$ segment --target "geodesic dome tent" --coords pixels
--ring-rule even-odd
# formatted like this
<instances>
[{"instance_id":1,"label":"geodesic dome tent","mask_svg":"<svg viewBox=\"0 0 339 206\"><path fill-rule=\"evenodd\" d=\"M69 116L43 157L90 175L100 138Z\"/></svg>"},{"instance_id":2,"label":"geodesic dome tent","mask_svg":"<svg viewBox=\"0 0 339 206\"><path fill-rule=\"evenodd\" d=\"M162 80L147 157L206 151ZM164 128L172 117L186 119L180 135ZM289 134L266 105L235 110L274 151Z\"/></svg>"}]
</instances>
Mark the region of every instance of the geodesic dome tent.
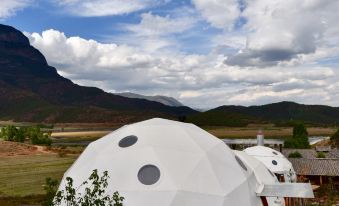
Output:
<instances>
[{"instance_id":1,"label":"geodesic dome tent","mask_svg":"<svg viewBox=\"0 0 339 206\"><path fill-rule=\"evenodd\" d=\"M273 184L278 183L278 180L276 176L261 162L255 158L247 154L243 151L241 151L233 150L236 156L240 158L246 165L253 174L255 176L256 180L257 188L259 188L264 185L269 185ZM284 198L280 197L265 197L269 206L284 206L285 204Z\"/></svg>"},{"instance_id":2,"label":"geodesic dome tent","mask_svg":"<svg viewBox=\"0 0 339 206\"><path fill-rule=\"evenodd\" d=\"M108 188L109 194L118 191L124 197L126 206L203 206L211 205L216 206L257 206L262 205L260 198L255 193L258 183L252 172L233 151L220 140L194 125L156 118L149 120L125 126L90 144L66 173L60 187L64 189L65 177L73 177L75 187L79 185L88 178L92 170L96 169L100 172L107 171L110 177Z\"/></svg>"},{"instance_id":3,"label":"geodesic dome tent","mask_svg":"<svg viewBox=\"0 0 339 206\"><path fill-rule=\"evenodd\" d=\"M296 182L296 174L293 167L291 162L281 153L275 150L268 147L262 146L255 146L244 149L243 151L247 154L251 156L252 156L260 161L272 172L276 174L284 175L285 182Z\"/></svg>"}]
</instances>

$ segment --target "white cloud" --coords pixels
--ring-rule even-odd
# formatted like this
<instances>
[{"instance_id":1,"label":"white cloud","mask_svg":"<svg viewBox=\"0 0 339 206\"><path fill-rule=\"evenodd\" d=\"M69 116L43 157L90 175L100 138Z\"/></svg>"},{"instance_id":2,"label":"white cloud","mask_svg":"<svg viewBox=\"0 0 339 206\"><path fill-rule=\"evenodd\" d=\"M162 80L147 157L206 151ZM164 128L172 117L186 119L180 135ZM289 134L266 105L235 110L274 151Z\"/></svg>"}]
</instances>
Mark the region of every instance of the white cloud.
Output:
<instances>
[{"instance_id":1,"label":"white cloud","mask_svg":"<svg viewBox=\"0 0 339 206\"><path fill-rule=\"evenodd\" d=\"M327 0L302 0L298 1L292 0L215 0L211 1L201 0L191 0L202 16L215 28L224 29L224 33L217 38L219 44L226 45L230 45L229 40L234 39L237 45L233 44L233 48L238 48L237 52L233 52L232 56L229 52L225 53L228 57L225 62L229 65L236 65L244 67L250 66L255 67L266 67L285 64L296 64L304 63L308 56L314 56L315 52L319 54L318 50L333 50L333 47L338 47L339 39L338 35L339 31L339 1ZM240 37L247 36L246 44L237 41ZM234 27L238 23L241 18L240 28Z\"/></svg>"},{"instance_id":2,"label":"white cloud","mask_svg":"<svg viewBox=\"0 0 339 206\"><path fill-rule=\"evenodd\" d=\"M237 0L215 0L211 1L205 0L192 0L192 2L195 6L212 26L223 29L227 29L232 28L235 20L239 17L240 13L239 5Z\"/></svg>"},{"instance_id":3,"label":"white cloud","mask_svg":"<svg viewBox=\"0 0 339 206\"><path fill-rule=\"evenodd\" d=\"M91 67L117 69L146 64L150 56L137 51L136 49L125 45L107 44L101 44L93 40L86 40L79 37L73 37L67 38L64 33L52 29L44 31L41 35L37 33L28 34L32 44L36 47L40 49L42 53L46 55L47 60L53 65L57 65L66 68L60 68L66 70L72 68L68 68L67 65L75 65L79 66L83 63L83 69L89 69L85 66L87 65Z\"/></svg>"},{"instance_id":4,"label":"white cloud","mask_svg":"<svg viewBox=\"0 0 339 206\"><path fill-rule=\"evenodd\" d=\"M339 88L339 74L334 65L338 65L339 46L339 14L337 14L339 3L329 0L256 0L246 1L246 7L242 12L238 0L216 0L212 1L192 0L197 11L183 12L156 13L148 12L141 14L140 22L135 24L121 24L115 25L121 30L121 34L108 39L106 43L75 37L68 37L60 31L48 30L41 33L26 34L30 39L31 43L45 55L49 63L57 68L58 72L80 84L99 87L107 91L118 92L130 91L148 95L160 94L172 96L193 107L213 107L226 104L240 104L247 105L268 103L286 100L304 103L318 103L338 106ZM196 16L198 10L208 23L217 29L206 28L207 41L210 45L211 50L200 52L199 45L207 44L197 38L190 39L192 33L203 31L196 28L207 23ZM246 24L238 28L232 27L240 17L247 19ZM188 52L184 52L183 46L190 46L199 48ZM67 8L78 0L63 1ZM183 43L183 39L193 42L189 44Z\"/></svg>"},{"instance_id":5,"label":"white cloud","mask_svg":"<svg viewBox=\"0 0 339 206\"><path fill-rule=\"evenodd\" d=\"M119 15L126 14L137 11L152 7L166 2L166 0L55 0L56 3L61 6L69 13L76 16L90 17L91 16L102 16Z\"/></svg>"},{"instance_id":6,"label":"white cloud","mask_svg":"<svg viewBox=\"0 0 339 206\"><path fill-rule=\"evenodd\" d=\"M170 15L164 16L155 15L150 12L146 13L142 13L140 16L140 22L136 24L121 24L120 29L125 32L119 36L113 36L113 41L118 41L118 42L127 44L132 46L137 47L146 52L153 53L159 52L159 50L167 50L167 52L173 51L173 47L176 50L181 46L176 37L179 35L183 34L191 29L196 25L198 20L196 19L189 9L183 8L179 8L174 12Z\"/></svg>"},{"instance_id":7,"label":"white cloud","mask_svg":"<svg viewBox=\"0 0 339 206\"><path fill-rule=\"evenodd\" d=\"M304 55L312 55L321 47L326 45L327 47L331 45L330 41L338 42L337 30L333 32L334 28L338 28L339 24L337 20L339 17L338 8L339 10L339 2L328 0L302 0L298 1L290 0L278 0L274 1L268 0L256 0L252 1L247 1L247 6L242 15L247 20L247 24L243 28L249 32L246 47L233 56L230 56L226 63L230 65L249 66L270 66L300 59Z\"/></svg>"},{"instance_id":8,"label":"white cloud","mask_svg":"<svg viewBox=\"0 0 339 206\"><path fill-rule=\"evenodd\" d=\"M16 14L16 12L28 6L29 6L32 1L33 0L1 0L0 3L0 19L3 18L7 18Z\"/></svg>"},{"instance_id":9,"label":"white cloud","mask_svg":"<svg viewBox=\"0 0 339 206\"><path fill-rule=\"evenodd\" d=\"M243 68L235 66L228 66L223 64L224 56L213 54L204 55L184 54L179 52L150 54L137 48L126 45L105 44L92 40L88 40L78 37L67 37L61 32L54 30L47 30L41 34L35 33L31 34L26 33L33 45L45 55L49 63L57 68L60 73L80 84L99 87L107 91L117 92L128 91L151 95L158 94L173 96L191 106L198 107L211 107L226 104L243 104L266 103L278 100L292 100L301 101L303 97L310 103L313 99L313 92L317 98L327 99L333 91L334 86L330 87L326 86L331 82L337 82L336 74L332 68L311 65L307 66L293 66L258 68ZM332 103L334 99L330 98L325 101Z\"/></svg>"},{"instance_id":10,"label":"white cloud","mask_svg":"<svg viewBox=\"0 0 339 206\"><path fill-rule=\"evenodd\" d=\"M125 28L129 31L141 36L160 36L178 33L181 33L193 27L195 22L194 18L189 17L171 18L168 16L164 17L156 15L154 15L150 13L143 13L141 16L141 20L139 24L130 25L126 25Z\"/></svg>"}]
</instances>

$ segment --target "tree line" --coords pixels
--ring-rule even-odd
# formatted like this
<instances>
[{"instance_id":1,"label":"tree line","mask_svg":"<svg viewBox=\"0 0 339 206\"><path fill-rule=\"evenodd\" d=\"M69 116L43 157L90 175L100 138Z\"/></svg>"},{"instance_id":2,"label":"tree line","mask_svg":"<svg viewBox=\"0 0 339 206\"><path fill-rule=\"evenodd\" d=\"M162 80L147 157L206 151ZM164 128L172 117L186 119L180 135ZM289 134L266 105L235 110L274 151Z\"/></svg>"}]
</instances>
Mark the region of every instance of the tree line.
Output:
<instances>
[{"instance_id":1,"label":"tree line","mask_svg":"<svg viewBox=\"0 0 339 206\"><path fill-rule=\"evenodd\" d=\"M0 134L0 138L1 138L6 141L21 142L28 140L33 144L40 145L51 145L52 141L50 138L51 134L51 132L43 132L39 126L25 127L16 127L12 125L9 125L2 128L1 129Z\"/></svg>"}]
</instances>

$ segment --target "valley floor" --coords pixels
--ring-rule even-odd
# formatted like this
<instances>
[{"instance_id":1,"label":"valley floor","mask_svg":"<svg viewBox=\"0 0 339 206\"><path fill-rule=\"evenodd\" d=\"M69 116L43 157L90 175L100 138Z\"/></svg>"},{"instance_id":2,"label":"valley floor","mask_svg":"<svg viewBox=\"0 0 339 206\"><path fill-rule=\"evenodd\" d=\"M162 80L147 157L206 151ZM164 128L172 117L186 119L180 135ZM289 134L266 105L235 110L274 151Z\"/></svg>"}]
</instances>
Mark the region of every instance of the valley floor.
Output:
<instances>
[{"instance_id":1,"label":"valley floor","mask_svg":"<svg viewBox=\"0 0 339 206\"><path fill-rule=\"evenodd\" d=\"M101 130L88 128L74 128L70 129L64 128L62 129L56 129L52 135L54 144L61 143L69 143L73 144L60 146L55 145L50 148L40 147L33 146L29 144L25 144L0 141L0 205L21 205L38 204L42 201L44 192L43 187L46 178L49 177L60 180L64 173L75 160L84 148L81 143L93 141L105 135L114 129L105 128ZM263 129L266 137L273 138L282 138L291 136L292 132L292 128L286 128L254 126L250 127L237 128L219 127L207 127L203 129L220 138L255 138L259 128ZM333 128L308 128L309 134L313 136L320 135L331 135L336 130Z\"/></svg>"},{"instance_id":2,"label":"valley floor","mask_svg":"<svg viewBox=\"0 0 339 206\"><path fill-rule=\"evenodd\" d=\"M31 203L36 204L41 202L44 196L45 191L43 189L44 184L47 177L60 180L67 169L74 162L78 155L77 153L75 154L60 155L57 150L48 150L44 147L31 145L22 143L6 142L0 140L0 205L19 205L24 204L26 205Z\"/></svg>"},{"instance_id":3,"label":"valley floor","mask_svg":"<svg viewBox=\"0 0 339 206\"><path fill-rule=\"evenodd\" d=\"M270 126L266 127L258 126L251 126L249 127L236 127L232 128L228 127L205 127L204 129L215 136L219 137L220 138L256 138L257 133L259 129L261 129L266 137L269 138L277 138L281 139L283 138L292 136L293 129L289 127L276 127ZM336 130L336 128L327 128L313 127L309 127L311 128L307 128L307 130L309 134L309 136L329 136L333 134Z\"/></svg>"}]
</instances>

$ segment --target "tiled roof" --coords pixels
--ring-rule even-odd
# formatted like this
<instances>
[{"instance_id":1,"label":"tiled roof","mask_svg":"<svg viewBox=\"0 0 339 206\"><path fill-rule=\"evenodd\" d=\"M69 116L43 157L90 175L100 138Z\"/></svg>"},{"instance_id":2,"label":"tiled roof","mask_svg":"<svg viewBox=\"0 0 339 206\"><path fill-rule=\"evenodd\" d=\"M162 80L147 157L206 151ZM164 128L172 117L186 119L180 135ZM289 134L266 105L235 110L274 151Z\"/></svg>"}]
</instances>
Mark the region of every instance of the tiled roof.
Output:
<instances>
[{"instance_id":1,"label":"tiled roof","mask_svg":"<svg viewBox=\"0 0 339 206\"><path fill-rule=\"evenodd\" d=\"M311 159L315 159L317 155L317 153L315 149L283 149L282 154L283 152L284 156L288 157L289 154L293 152L298 151L302 156L302 158ZM337 149L332 149L332 150L328 152L324 152L326 158L339 158L339 150Z\"/></svg>"},{"instance_id":2,"label":"tiled roof","mask_svg":"<svg viewBox=\"0 0 339 206\"><path fill-rule=\"evenodd\" d=\"M337 148L336 150L332 150L328 153L331 155L331 158L338 158L339 160L339 151Z\"/></svg>"},{"instance_id":3,"label":"tiled roof","mask_svg":"<svg viewBox=\"0 0 339 206\"><path fill-rule=\"evenodd\" d=\"M316 150L314 149L283 149L282 153L283 153L287 158L290 153L297 151L302 155L302 158L288 158L289 160L292 164L297 174L300 175L335 176L339 176L339 150L337 149L333 149L328 152L324 152L326 158L316 158L317 154Z\"/></svg>"},{"instance_id":4,"label":"tiled roof","mask_svg":"<svg viewBox=\"0 0 339 206\"><path fill-rule=\"evenodd\" d=\"M295 158L289 158L295 170L298 175L308 175L327 176L339 176L339 159L315 159Z\"/></svg>"},{"instance_id":5,"label":"tiled roof","mask_svg":"<svg viewBox=\"0 0 339 206\"><path fill-rule=\"evenodd\" d=\"M327 152L331 151L331 146L316 146L316 151L323 152Z\"/></svg>"}]
</instances>

